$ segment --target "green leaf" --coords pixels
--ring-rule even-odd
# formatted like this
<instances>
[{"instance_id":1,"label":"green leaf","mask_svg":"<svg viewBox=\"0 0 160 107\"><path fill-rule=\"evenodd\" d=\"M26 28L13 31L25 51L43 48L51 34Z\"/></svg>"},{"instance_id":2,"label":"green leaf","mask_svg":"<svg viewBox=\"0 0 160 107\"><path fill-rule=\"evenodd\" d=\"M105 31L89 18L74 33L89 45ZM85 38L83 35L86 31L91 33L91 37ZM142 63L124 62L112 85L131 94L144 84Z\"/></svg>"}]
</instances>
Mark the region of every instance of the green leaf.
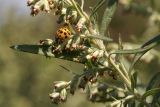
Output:
<instances>
[{"instance_id":1,"label":"green leaf","mask_svg":"<svg viewBox=\"0 0 160 107\"><path fill-rule=\"evenodd\" d=\"M76 89L78 85L78 80L79 82L80 75L76 75L72 78L70 86L70 93L73 94L74 94Z\"/></svg>"},{"instance_id":2,"label":"green leaf","mask_svg":"<svg viewBox=\"0 0 160 107\"><path fill-rule=\"evenodd\" d=\"M144 104L142 102L138 104L138 107L144 107Z\"/></svg>"},{"instance_id":3,"label":"green leaf","mask_svg":"<svg viewBox=\"0 0 160 107\"><path fill-rule=\"evenodd\" d=\"M135 88L136 88L137 82L137 72L134 72L131 76L131 86L133 93Z\"/></svg>"},{"instance_id":4,"label":"green leaf","mask_svg":"<svg viewBox=\"0 0 160 107\"><path fill-rule=\"evenodd\" d=\"M114 40L112 39L111 38L98 35L88 35L90 36L86 36L86 38L96 39L100 39L104 41L111 42Z\"/></svg>"},{"instance_id":5,"label":"green leaf","mask_svg":"<svg viewBox=\"0 0 160 107\"><path fill-rule=\"evenodd\" d=\"M103 36L104 36L107 29L108 29L108 25L109 25L116 10L117 4L118 1L116 0L109 0L106 8L103 15L101 24L100 29L100 35Z\"/></svg>"},{"instance_id":6,"label":"green leaf","mask_svg":"<svg viewBox=\"0 0 160 107\"><path fill-rule=\"evenodd\" d=\"M43 55L47 57L59 58L60 59L71 61L83 64L85 63L85 60L77 61L74 60L75 57L80 56L80 52L78 51L74 52L76 51L72 52L68 53L69 52L63 51L63 52L59 54L57 53L53 53L52 50L52 46L46 45L36 45L28 44L25 44L21 45L14 45L9 48L11 48L17 51L25 52L39 55Z\"/></svg>"},{"instance_id":7,"label":"green leaf","mask_svg":"<svg viewBox=\"0 0 160 107\"><path fill-rule=\"evenodd\" d=\"M160 99L160 93L156 93L158 94L154 95L151 105L152 103L153 107L155 107L154 104L155 106L157 102L157 105L159 105L159 106L156 106L159 107L160 106Z\"/></svg>"},{"instance_id":8,"label":"green leaf","mask_svg":"<svg viewBox=\"0 0 160 107\"><path fill-rule=\"evenodd\" d=\"M155 74L154 75L149 82L147 86L146 91L147 91L153 88L155 85L160 79L160 72L158 72Z\"/></svg>"},{"instance_id":9,"label":"green leaf","mask_svg":"<svg viewBox=\"0 0 160 107\"><path fill-rule=\"evenodd\" d=\"M105 2L107 0L100 0L94 7L92 10L90 17L91 18L94 14L95 16L95 14L99 9Z\"/></svg>"},{"instance_id":10,"label":"green leaf","mask_svg":"<svg viewBox=\"0 0 160 107\"><path fill-rule=\"evenodd\" d=\"M51 51L50 46L44 45L46 46L38 45L32 45L28 44L25 44L21 45L14 45L9 48L11 48L18 51L26 52L34 54L44 55L52 57L54 57L54 55Z\"/></svg>"},{"instance_id":11,"label":"green leaf","mask_svg":"<svg viewBox=\"0 0 160 107\"><path fill-rule=\"evenodd\" d=\"M112 54L132 54L141 53L145 53L156 46L160 44L160 35L157 36L149 41L147 42L139 48L135 49L131 49L121 50L116 50L115 52L109 53Z\"/></svg>"},{"instance_id":12,"label":"green leaf","mask_svg":"<svg viewBox=\"0 0 160 107\"><path fill-rule=\"evenodd\" d=\"M138 54L137 53L134 57L134 59L129 69L129 71L133 71L132 70L134 66L144 54L154 47L157 46L160 42L160 34L156 36L151 39L143 44L141 47L141 49L149 48L145 50L147 51L143 51L142 53Z\"/></svg>"},{"instance_id":13,"label":"green leaf","mask_svg":"<svg viewBox=\"0 0 160 107\"><path fill-rule=\"evenodd\" d=\"M136 54L134 59L129 69L129 71L133 71L132 70L134 66L144 54L156 46L160 44L160 35L157 35L157 36L143 44L140 48L134 49L119 50L117 50L109 54L110 57L112 54Z\"/></svg>"},{"instance_id":14,"label":"green leaf","mask_svg":"<svg viewBox=\"0 0 160 107\"><path fill-rule=\"evenodd\" d=\"M153 96L158 93L160 93L160 88L155 88L147 91L143 94L142 99L144 99L148 96L152 95Z\"/></svg>"}]
</instances>

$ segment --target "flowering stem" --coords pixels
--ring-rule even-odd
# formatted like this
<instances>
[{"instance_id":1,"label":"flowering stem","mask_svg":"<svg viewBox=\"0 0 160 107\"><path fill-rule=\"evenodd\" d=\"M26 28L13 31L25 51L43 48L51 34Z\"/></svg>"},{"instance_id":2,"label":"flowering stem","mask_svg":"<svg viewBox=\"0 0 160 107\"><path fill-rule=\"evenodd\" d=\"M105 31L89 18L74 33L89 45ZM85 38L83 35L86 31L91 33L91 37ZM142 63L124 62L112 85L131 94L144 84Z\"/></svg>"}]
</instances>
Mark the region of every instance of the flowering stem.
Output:
<instances>
[{"instance_id":1,"label":"flowering stem","mask_svg":"<svg viewBox=\"0 0 160 107\"><path fill-rule=\"evenodd\" d=\"M111 54L108 56L110 64L115 68L117 72L126 84L131 90L131 83L129 79L128 81L128 79L122 72L119 68L120 67L116 65L111 57L112 54Z\"/></svg>"}]
</instances>

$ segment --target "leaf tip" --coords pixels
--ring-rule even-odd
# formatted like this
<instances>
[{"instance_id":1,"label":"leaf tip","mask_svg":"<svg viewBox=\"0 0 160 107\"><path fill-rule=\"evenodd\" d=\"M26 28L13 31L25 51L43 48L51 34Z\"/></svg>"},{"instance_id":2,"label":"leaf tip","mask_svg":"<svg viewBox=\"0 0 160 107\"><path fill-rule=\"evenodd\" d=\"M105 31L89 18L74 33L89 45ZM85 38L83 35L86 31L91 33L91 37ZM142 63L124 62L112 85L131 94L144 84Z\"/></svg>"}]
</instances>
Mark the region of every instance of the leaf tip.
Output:
<instances>
[{"instance_id":1,"label":"leaf tip","mask_svg":"<svg viewBox=\"0 0 160 107\"><path fill-rule=\"evenodd\" d=\"M9 47L12 49L17 50L18 49L18 45L13 45Z\"/></svg>"}]
</instances>

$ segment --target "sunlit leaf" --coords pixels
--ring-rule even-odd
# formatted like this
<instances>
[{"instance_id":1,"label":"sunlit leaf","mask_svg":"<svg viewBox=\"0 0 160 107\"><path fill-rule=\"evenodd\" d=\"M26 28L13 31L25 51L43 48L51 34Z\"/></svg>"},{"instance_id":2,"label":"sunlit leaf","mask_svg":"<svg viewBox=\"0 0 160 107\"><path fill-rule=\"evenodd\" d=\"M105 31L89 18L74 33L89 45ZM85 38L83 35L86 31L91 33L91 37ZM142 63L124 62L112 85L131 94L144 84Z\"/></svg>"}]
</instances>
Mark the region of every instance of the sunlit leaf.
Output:
<instances>
[{"instance_id":1,"label":"sunlit leaf","mask_svg":"<svg viewBox=\"0 0 160 107\"><path fill-rule=\"evenodd\" d=\"M137 61L139 61L140 58L147 52L156 46L160 44L160 35L157 36L152 39L148 41L139 48L135 49L131 49L121 50L117 50L111 53L110 52L110 56L113 54L136 54L134 60L131 65L129 71L131 71L132 70L134 65L135 65Z\"/></svg>"},{"instance_id":2,"label":"sunlit leaf","mask_svg":"<svg viewBox=\"0 0 160 107\"><path fill-rule=\"evenodd\" d=\"M71 53L73 52L68 53L64 51L60 54L56 54L52 52L52 46L42 45L36 45L28 44L25 44L21 45L14 45L9 48L11 48L17 51L25 52L34 54L43 55L47 57L59 58L65 60L67 60L75 62L84 64L85 63L84 61L82 62L77 61L73 60L76 56L80 55L80 52L76 51L78 52L75 52Z\"/></svg>"},{"instance_id":3,"label":"sunlit leaf","mask_svg":"<svg viewBox=\"0 0 160 107\"><path fill-rule=\"evenodd\" d=\"M54 55L51 51L50 47L46 45L47 46L37 45L23 44L21 45L14 45L9 48L11 48L18 51L26 52L34 54L44 55L47 56L54 57Z\"/></svg>"}]
</instances>

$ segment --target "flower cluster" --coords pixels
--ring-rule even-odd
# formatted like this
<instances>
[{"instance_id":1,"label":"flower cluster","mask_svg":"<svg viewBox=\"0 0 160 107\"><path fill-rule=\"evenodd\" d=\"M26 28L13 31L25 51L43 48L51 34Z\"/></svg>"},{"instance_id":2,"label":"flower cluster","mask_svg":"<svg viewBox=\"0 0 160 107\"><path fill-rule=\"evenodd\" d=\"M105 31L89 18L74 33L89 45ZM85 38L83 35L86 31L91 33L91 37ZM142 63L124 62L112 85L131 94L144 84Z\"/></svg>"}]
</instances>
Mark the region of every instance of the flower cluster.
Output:
<instances>
[{"instance_id":1,"label":"flower cluster","mask_svg":"<svg viewBox=\"0 0 160 107\"><path fill-rule=\"evenodd\" d=\"M28 6L31 6L31 15L35 16L36 15L41 11L51 12L49 11L54 8L55 8L56 4L56 0L52 1L54 0L28 0L27 3Z\"/></svg>"},{"instance_id":2,"label":"flower cluster","mask_svg":"<svg viewBox=\"0 0 160 107\"><path fill-rule=\"evenodd\" d=\"M75 75L72 80L68 82L64 81L55 81L53 85L54 85L53 90L53 91L49 96L52 102L52 103L57 104L62 103L60 102L65 102L67 99L68 92L73 95L75 92L77 88L82 89L87 91L87 98L91 101L96 102L94 101L103 102L105 100L109 99L110 98L111 94L112 96L115 95L115 92L113 92L113 87L109 87L108 85L103 83L99 83L98 80L99 76L101 78L105 76L105 74L103 70L102 71L98 70L94 71L93 68L91 72L89 69L84 69L84 73L81 75L75 74ZM110 93L110 96L109 95Z\"/></svg>"},{"instance_id":3,"label":"flower cluster","mask_svg":"<svg viewBox=\"0 0 160 107\"><path fill-rule=\"evenodd\" d=\"M64 22L68 20L73 23L77 20L78 15L76 10L72 8L74 7L72 5L70 1L71 0L64 0L66 1L58 0L28 0L27 2L28 6L31 6L31 15L35 16L36 15L41 11L43 11L50 12L53 8L55 11L55 15L60 15L59 20L56 22L61 23L63 20Z\"/></svg>"},{"instance_id":4,"label":"flower cluster","mask_svg":"<svg viewBox=\"0 0 160 107\"><path fill-rule=\"evenodd\" d=\"M44 11L49 13L53 8L54 10L55 15L58 15L59 17L57 21L57 23L70 23L68 24L73 25L72 27L76 32L80 32L80 34L84 33L86 34L82 36L88 36L89 34L89 32L86 27L87 21L88 20L89 20L88 16L85 12L81 12L81 11L80 8L76 8L74 7L74 3L69 0L63 0L65 1L61 0L28 0L27 4L31 7L31 15L36 16L39 12ZM80 12L78 12L79 10Z\"/></svg>"},{"instance_id":5,"label":"flower cluster","mask_svg":"<svg viewBox=\"0 0 160 107\"><path fill-rule=\"evenodd\" d=\"M104 85L96 85L96 87L95 88L95 84L99 84L98 79L98 77L103 78L106 71L107 71L107 74L115 79L111 73L113 73L113 70L108 70L103 68L109 67L107 55L105 50L92 47L90 46L92 45L91 40L95 40L95 44L96 43L103 43L100 39L99 42L96 41L98 39L93 37L99 35L98 31L94 25L90 19L89 21L89 16L83 11L82 11L83 6L82 5L80 9L78 6L75 2L74 0L28 0L28 5L31 6L31 14L33 15L37 15L40 11L44 11L48 12L52 9L56 10L55 11L55 15L59 15L58 21L56 21L60 24L61 22L66 23L56 31L55 39L50 39L40 40L40 45L44 46L48 46L52 53L53 54L58 56L65 55L65 53L69 53L72 54L72 52L76 52L76 54L74 53L73 61L82 62L86 65L86 67L83 71L83 74L79 75L75 75L70 82L61 81L55 82L54 83L53 93L49 94L51 101L56 104L66 101L67 97L67 90L70 90L70 94L74 94L77 88L79 88L85 90L88 85L91 88L88 88L89 92L88 98L92 101L97 101L97 98L104 98L98 93L105 92L106 90L106 86ZM94 69L94 67L99 67L103 69Z\"/></svg>"}]
</instances>

